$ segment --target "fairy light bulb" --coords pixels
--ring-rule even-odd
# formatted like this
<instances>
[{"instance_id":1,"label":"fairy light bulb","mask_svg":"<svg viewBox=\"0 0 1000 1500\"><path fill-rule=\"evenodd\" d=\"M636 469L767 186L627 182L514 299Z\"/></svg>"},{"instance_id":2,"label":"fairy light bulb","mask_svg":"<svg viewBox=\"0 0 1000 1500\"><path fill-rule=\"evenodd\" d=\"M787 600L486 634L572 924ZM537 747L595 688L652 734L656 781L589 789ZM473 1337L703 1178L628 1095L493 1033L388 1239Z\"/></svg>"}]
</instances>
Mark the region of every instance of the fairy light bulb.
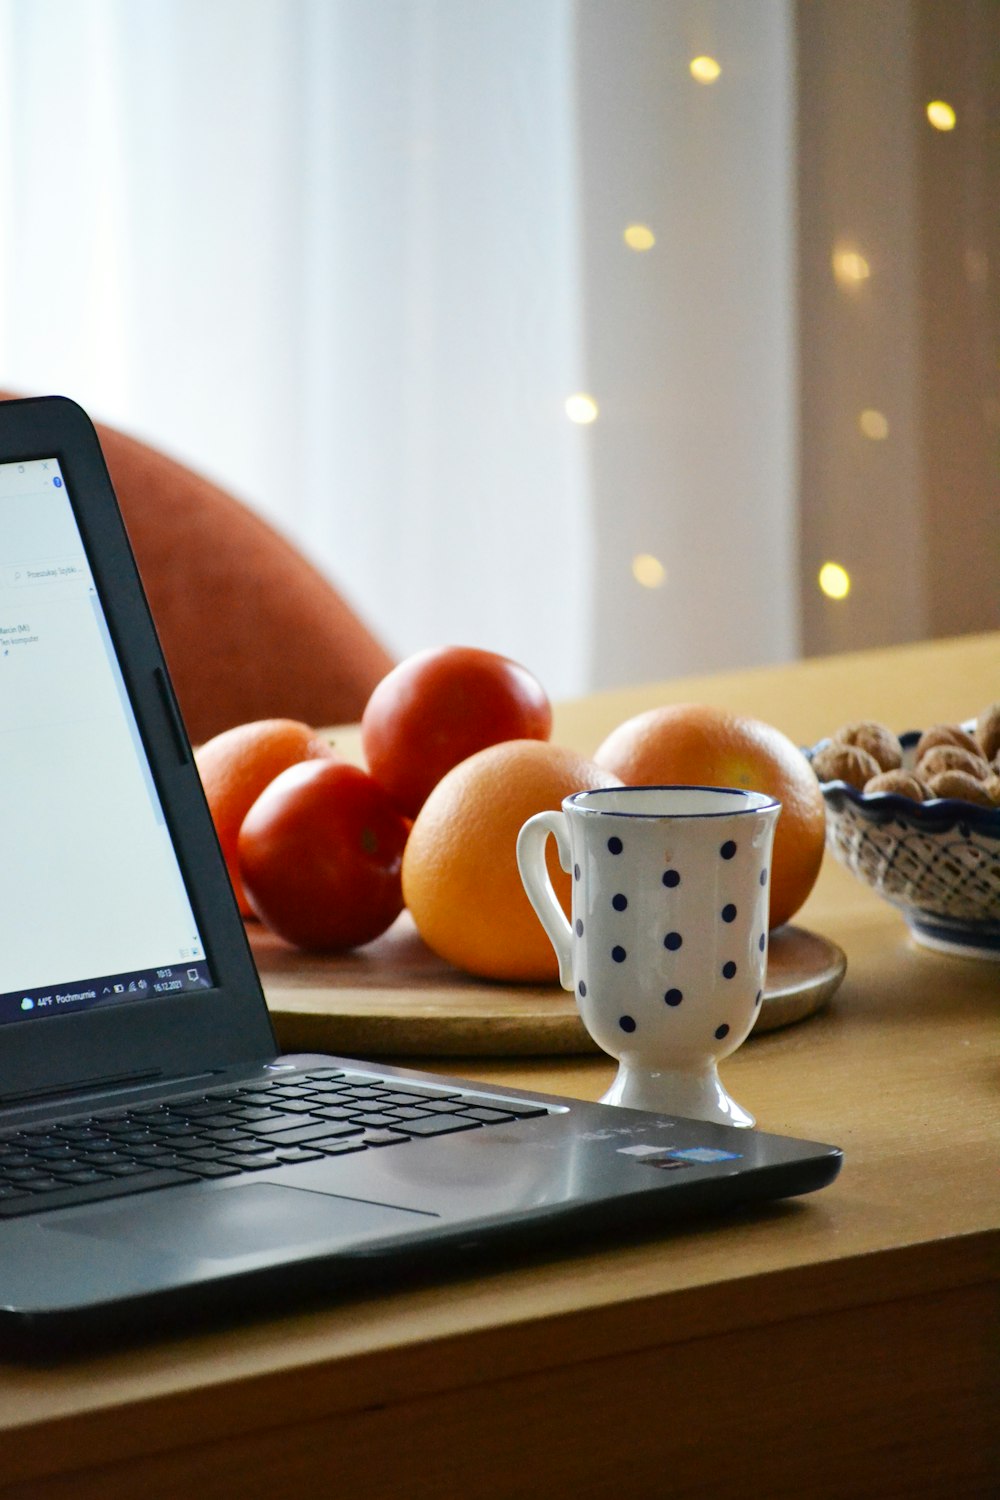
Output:
<instances>
[{"instance_id":1,"label":"fairy light bulb","mask_svg":"<svg viewBox=\"0 0 1000 1500\"><path fill-rule=\"evenodd\" d=\"M830 599L841 600L847 597L851 587L851 579L846 569L841 565L835 562L826 562L821 567L818 574L818 582L821 592Z\"/></svg>"},{"instance_id":2,"label":"fairy light bulb","mask_svg":"<svg viewBox=\"0 0 1000 1500\"><path fill-rule=\"evenodd\" d=\"M639 252L651 249L656 242L654 233L647 225L635 223L627 226L623 235L626 245L633 250Z\"/></svg>"},{"instance_id":3,"label":"fairy light bulb","mask_svg":"<svg viewBox=\"0 0 1000 1500\"><path fill-rule=\"evenodd\" d=\"M691 60L689 68L692 77L701 84L710 84L715 82L721 74L721 67L717 60L707 55L700 55Z\"/></svg>"},{"instance_id":4,"label":"fairy light bulb","mask_svg":"<svg viewBox=\"0 0 1000 1500\"><path fill-rule=\"evenodd\" d=\"M839 246L834 249L832 257L832 266L835 279L840 286L847 288L856 288L870 278L871 268L865 256L855 249L847 246Z\"/></svg>"},{"instance_id":5,"label":"fairy light bulb","mask_svg":"<svg viewBox=\"0 0 1000 1500\"><path fill-rule=\"evenodd\" d=\"M575 393L567 398L565 402L565 411L570 420L576 424L583 425L589 424L596 420L599 410L596 401L590 396L584 393Z\"/></svg>"},{"instance_id":6,"label":"fairy light bulb","mask_svg":"<svg viewBox=\"0 0 1000 1500\"><path fill-rule=\"evenodd\" d=\"M859 416L859 427L864 436L874 441L880 441L887 438L889 431L889 422L883 413L875 409L864 409Z\"/></svg>"},{"instance_id":7,"label":"fairy light bulb","mask_svg":"<svg viewBox=\"0 0 1000 1500\"><path fill-rule=\"evenodd\" d=\"M660 588L664 583L666 578L666 569L660 560L652 554L641 553L634 557L632 563L632 572L635 579L641 586L650 589Z\"/></svg>"},{"instance_id":8,"label":"fairy light bulb","mask_svg":"<svg viewBox=\"0 0 1000 1500\"><path fill-rule=\"evenodd\" d=\"M928 103L926 107L926 113L929 123L936 129L943 132L948 132L955 128L957 121L956 113L952 106L943 100L935 100Z\"/></svg>"}]
</instances>

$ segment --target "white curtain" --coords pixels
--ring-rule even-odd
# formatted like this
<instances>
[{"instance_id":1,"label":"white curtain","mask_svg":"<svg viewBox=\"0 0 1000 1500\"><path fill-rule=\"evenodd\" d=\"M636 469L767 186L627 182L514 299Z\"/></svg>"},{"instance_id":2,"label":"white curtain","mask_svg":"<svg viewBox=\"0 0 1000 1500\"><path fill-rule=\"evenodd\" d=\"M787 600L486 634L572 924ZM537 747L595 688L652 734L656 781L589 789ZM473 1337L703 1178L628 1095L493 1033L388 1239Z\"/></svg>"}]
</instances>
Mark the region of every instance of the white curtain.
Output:
<instances>
[{"instance_id":1,"label":"white curtain","mask_svg":"<svg viewBox=\"0 0 1000 1500\"><path fill-rule=\"evenodd\" d=\"M216 478L288 533L341 587L398 655L445 640L483 645L523 660L557 697L633 680L782 659L796 654L791 155L792 77L789 0L324 0L0 0L0 387L70 393L94 415L135 433ZM579 392L596 402L596 421L574 424L564 403ZM722 67L714 84L695 81L688 64L705 53ZM650 249L630 249L623 232L638 223L653 232Z\"/></svg>"}]
</instances>

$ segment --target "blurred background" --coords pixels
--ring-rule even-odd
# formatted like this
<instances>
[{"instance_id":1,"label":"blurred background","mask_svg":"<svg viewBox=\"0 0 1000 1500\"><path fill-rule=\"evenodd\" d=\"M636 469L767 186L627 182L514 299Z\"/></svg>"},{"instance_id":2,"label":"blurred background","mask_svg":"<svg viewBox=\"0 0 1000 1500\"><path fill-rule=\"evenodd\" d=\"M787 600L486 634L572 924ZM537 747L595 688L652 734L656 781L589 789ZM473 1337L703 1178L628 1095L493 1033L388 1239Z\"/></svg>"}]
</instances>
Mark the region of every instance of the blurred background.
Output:
<instances>
[{"instance_id":1,"label":"blurred background","mask_svg":"<svg viewBox=\"0 0 1000 1500\"><path fill-rule=\"evenodd\" d=\"M984 0L0 0L0 387L28 394L58 392L215 479L285 532L342 590L396 656L445 641L480 645L523 660L556 698L643 680L1000 627L1000 5Z\"/></svg>"}]
</instances>

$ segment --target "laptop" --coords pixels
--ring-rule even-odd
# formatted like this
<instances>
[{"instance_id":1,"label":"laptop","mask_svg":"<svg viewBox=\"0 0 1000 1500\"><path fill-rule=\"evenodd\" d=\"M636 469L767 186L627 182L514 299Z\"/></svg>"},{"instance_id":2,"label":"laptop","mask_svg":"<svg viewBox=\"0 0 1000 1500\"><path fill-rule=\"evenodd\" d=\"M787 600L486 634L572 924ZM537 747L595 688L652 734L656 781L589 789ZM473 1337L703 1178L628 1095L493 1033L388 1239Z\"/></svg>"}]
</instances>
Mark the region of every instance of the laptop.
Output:
<instances>
[{"instance_id":1,"label":"laptop","mask_svg":"<svg viewBox=\"0 0 1000 1500\"><path fill-rule=\"evenodd\" d=\"M0 402L0 1355L56 1354L399 1284L415 1275L461 1274L491 1258L565 1252L602 1237L655 1232L673 1223L818 1189L835 1178L842 1156L834 1146L479 1084L364 1060L317 1055L281 1056L96 433L82 409L67 398Z\"/></svg>"}]
</instances>

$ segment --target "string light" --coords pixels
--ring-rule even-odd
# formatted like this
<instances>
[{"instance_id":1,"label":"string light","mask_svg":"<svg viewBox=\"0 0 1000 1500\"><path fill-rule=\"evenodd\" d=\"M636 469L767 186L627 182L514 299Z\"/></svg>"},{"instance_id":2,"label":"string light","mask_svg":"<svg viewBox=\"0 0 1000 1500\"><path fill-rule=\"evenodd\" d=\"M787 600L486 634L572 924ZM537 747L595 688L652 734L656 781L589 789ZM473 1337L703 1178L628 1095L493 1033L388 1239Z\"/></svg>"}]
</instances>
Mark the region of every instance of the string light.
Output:
<instances>
[{"instance_id":1,"label":"string light","mask_svg":"<svg viewBox=\"0 0 1000 1500\"><path fill-rule=\"evenodd\" d=\"M598 417L598 407L596 401L586 393L576 393L567 398L565 404L565 411L570 420L575 423L585 425L593 422Z\"/></svg>"},{"instance_id":2,"label":"string light","mask_svg":"<svg viewBox=\"0 0 1000 1500\"><path fill-rule=\"evenodd\" d=\"M835 247L832 258L833 274L839 285L846 287L856 286L867 280L871 274L871 268L866 258L857 251L846 247Z\"/></svg>"},{"instance_id":3,"label":"string light","mask_svg":"<svg viewBox=\"0 0 1000 1500\"><path fill-rule=\"evenodd\" d=\"M865 409L859 415L859 425L862 432L867 438L876 441L884 440L888 436L889 428L888 420L882 412L874 409Z\"/></svg>"},{"instance_id":4,"label":"string light","mask_svg":"<svg viewBox=\"0 0 1000 1500\"><path fill-rule=\"evenodd\" d=\"M957 118L954 108L943 100L935 100L928 103L926 110L927 119L936 130L947 132L955 128Z\"/></svg>"},{"instance_id":5,"label":"string light","mask_svg":"<svg viewBox=\"0 0 1000 1500\"><path fill-rule=\"evenodd\" d=\"M653 555L644 553L634 556L632 563L632 572L635 579L641 586L652 589L662 586L666 578L666 571L661 561Z\"/></svg>"},{"instance_id":6,"label":"string light","mask_svg":"<svg viewBox=\"0 0 1000 1500\"><path fill-rule=\"evenodd\" d=\"M721 67L715 59L709 56L701 55L693 59L689 65L691 76L698 82L702 84L710 84L715 82L721 74Z\"/></svg>"},{"instance_id":7,"label":"string light","mask_svg":"<svg viewBox=\"0 0 1000 1500\"><path fill-rule=\"evenodd\" d=\"M652 248L655 243L655 235L648 226L641 224L629 224L624 231L624 241L633 250L639 252Z\"/></svg>"},{"instance_id":8,"label":"string light","mask_svg":"<svg viewBox=\"0 0 1000 1500\"><path fill-rule=\"evenodd\" d=\"M818 582L820 589L828 598L839 600L846 598L851 588L851 580L847 570L837 563L833 562L825 562L818 572Z\"/></svg>"}]
</instances>

